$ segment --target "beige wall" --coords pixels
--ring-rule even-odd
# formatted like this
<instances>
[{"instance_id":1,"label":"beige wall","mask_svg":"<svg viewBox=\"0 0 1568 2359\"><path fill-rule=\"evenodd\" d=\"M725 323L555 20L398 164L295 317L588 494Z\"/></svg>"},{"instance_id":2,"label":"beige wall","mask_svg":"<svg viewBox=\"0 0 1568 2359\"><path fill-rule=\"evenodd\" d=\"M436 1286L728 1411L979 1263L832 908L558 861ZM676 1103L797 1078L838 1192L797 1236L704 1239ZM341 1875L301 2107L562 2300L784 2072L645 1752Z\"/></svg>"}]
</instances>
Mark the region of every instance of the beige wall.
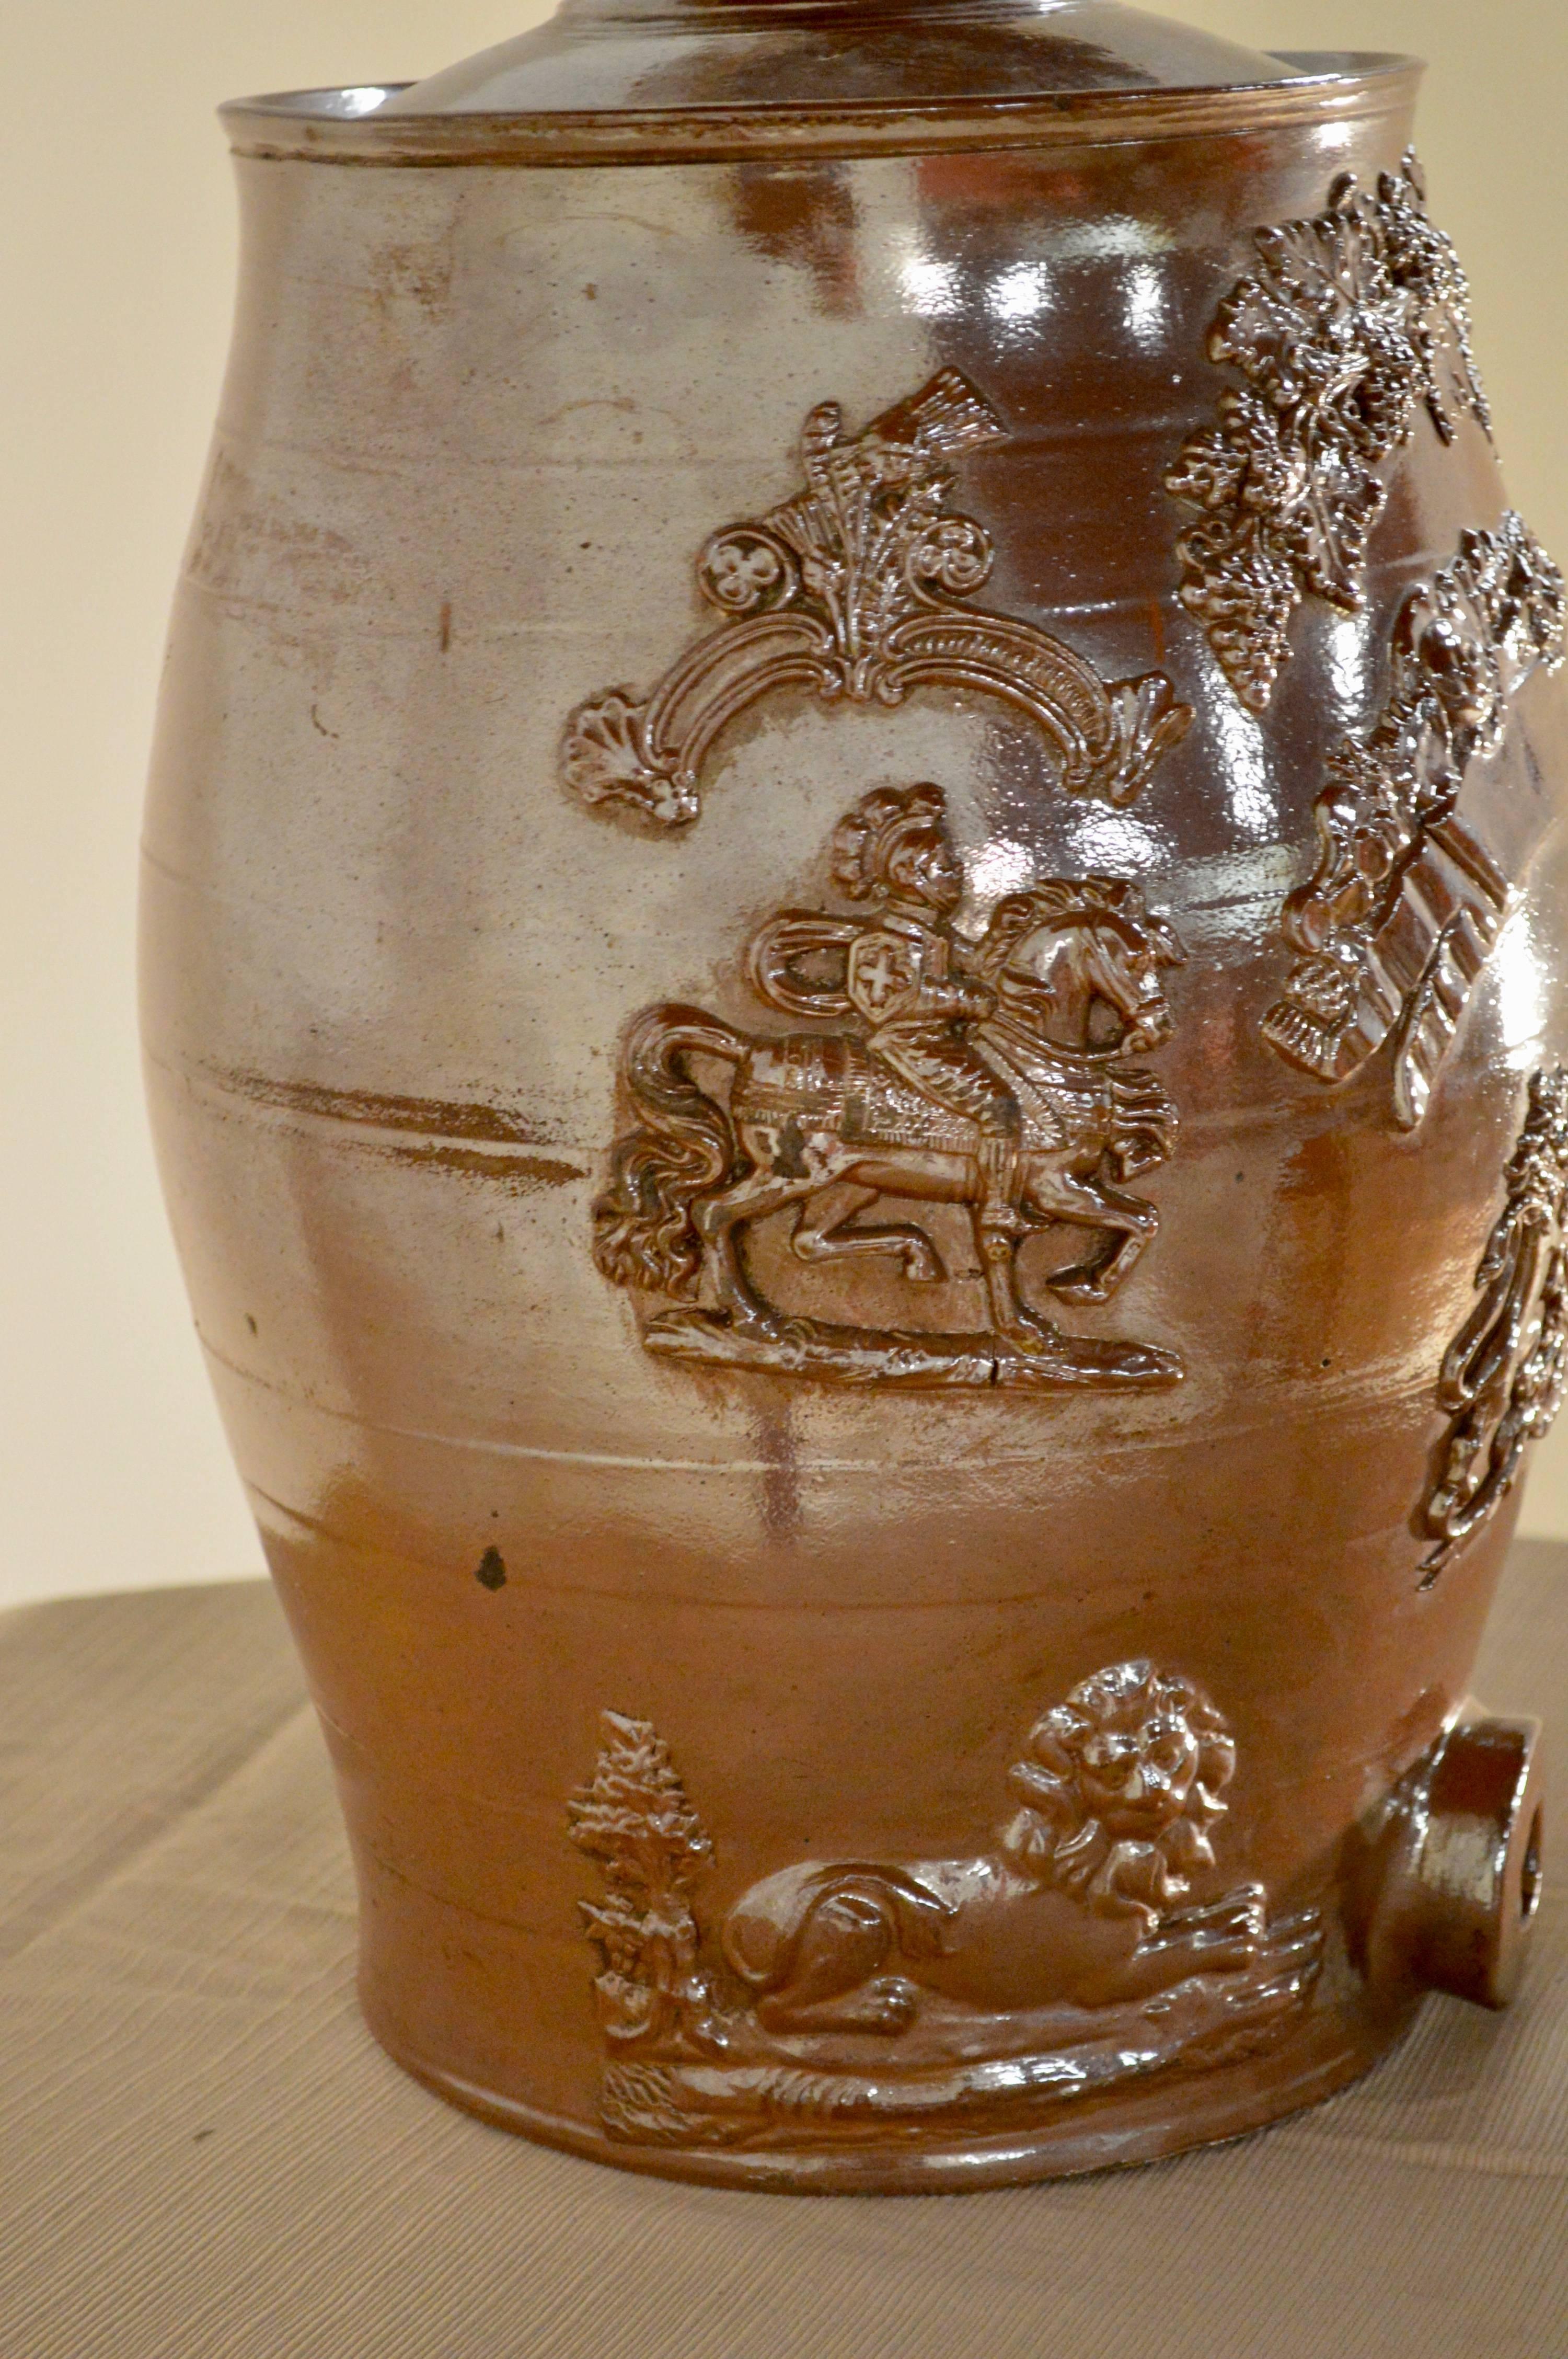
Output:
<instances>
[{"instance_id":1,"label":"beige wall","mask_svg":"<svg viewBox=\"0 0 1568 2359\"><path fill-rule=\"evenodd\" d=\"M544 10L514 0L59 0L12 10L6 27L7 126L0 169L5 366L0 373L5 842L0 880L6 1147L0 1171L6 1247L0 1325L7 1344L0 1410L0 1599L250 1573L260 1559L209 1397L159 1206L143 1120L134 1039L133 940L137 813L167 603L200 469L225 344L233 261L232 209L213 103L242 91L414 76L523 27ZM1551 545L1568 554L1568 493L1556 433L1568 288L1568 19L1559 0L1173 0L1167 12L1257 46L1417 49L1433 61L1422 140L1437 213L1459 239L1475 283L1477 332L1515 497ZM1530 1528L1568 1534L1568 1421L1538 1455L1525 1512Z\"/></svg>"}]
</instances>

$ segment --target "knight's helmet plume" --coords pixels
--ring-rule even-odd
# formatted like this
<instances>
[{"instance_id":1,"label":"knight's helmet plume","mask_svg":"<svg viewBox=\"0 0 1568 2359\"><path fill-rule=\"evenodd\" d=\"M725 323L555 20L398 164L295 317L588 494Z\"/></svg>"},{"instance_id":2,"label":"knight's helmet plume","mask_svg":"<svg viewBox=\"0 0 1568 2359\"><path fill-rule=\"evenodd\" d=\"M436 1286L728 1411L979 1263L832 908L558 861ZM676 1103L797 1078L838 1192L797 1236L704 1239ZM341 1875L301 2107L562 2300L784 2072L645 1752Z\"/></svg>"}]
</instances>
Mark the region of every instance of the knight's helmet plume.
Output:
<instances>
[{"instance_id":1,"label":"knight's helmet plume","mask_svg":"<svg viewBox=\"0 0 1568 2359\"><path fill-rule=\"evenodd\" d=\"M880 789L865 797L836 829L832 842L834 884L850 899L862 900L887 890L892 880L892 865L899 847L910 836L946 827L946 797L941 788L925 782L903 789Z\"/></svg>"}]
</instances>

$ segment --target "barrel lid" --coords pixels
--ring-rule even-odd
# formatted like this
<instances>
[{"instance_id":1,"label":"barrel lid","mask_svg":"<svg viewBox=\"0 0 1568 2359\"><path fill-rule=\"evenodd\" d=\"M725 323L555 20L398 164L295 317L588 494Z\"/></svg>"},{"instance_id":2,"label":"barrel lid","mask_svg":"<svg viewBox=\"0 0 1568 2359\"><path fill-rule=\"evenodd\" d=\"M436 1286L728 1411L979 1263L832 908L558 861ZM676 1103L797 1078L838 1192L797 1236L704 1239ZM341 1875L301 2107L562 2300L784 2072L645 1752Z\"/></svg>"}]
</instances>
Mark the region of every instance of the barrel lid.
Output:
<instances>
[{"instance_id":1,"label":"barrel lid","mask_svg":"<svg viewBox=\"0 0 1568 2359\"><path fill-rule=\"evenodd\" d=\"M1113 0L567 0L546 23L387 96L380 111L389 115L510 114L636 109L918 106L939 101L1011 101L1141 92L1254 89L1299 78L1301 66Z\"/></svg>"},{"instance_id":2,"label":"barrel lid","mask_svg":"<svg viewBox=\"0 0 1568 2359\"><path fill-rule=\"evenodd\" d=\"M1408 108L1420 67L1411 60L1379 54L1264 54L1115 0L567 0L546 24L416 83L298 92L232 102L222 111L240 155L389 165L725 161L761 156L862 156L1249 135L1293 123L1346 120Z\"/></svg>"}]
</instances>

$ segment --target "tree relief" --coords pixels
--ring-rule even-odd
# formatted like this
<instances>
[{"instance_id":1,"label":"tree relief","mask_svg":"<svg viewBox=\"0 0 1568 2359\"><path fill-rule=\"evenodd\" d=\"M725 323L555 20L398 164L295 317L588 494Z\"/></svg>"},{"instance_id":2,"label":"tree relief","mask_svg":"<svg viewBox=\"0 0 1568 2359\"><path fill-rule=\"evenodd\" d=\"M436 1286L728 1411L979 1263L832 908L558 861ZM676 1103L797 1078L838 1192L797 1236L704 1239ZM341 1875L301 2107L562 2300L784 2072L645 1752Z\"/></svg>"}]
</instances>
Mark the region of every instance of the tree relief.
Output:
<instances>
[{"instance_id":1,"label":"tree relief","mask_svg":"<svg viewBox=\"0 0 1568 2359\"><path fill-rule=\"evenodd\" d=\"M956 929L966 881L935 785L870 793L841 821L832 842L834 880L858 914L781 911L753 939L746 962L752 989L766 1006L818 1028L758 1036L695 1006L659 1005L636 1018L624 1045L621 1078L635 1120L613 1149L610 1183L595 1206L595 1260L611 1282L673 1303L643 1328L645 1348L665 1357L846 1384L1027 1387L1171 1385L1183 1375L1175 1354L1153 1345L1068 1335L1025 1298L1017 1265L1029 1235L1056 1223L1087 1234L1087 1250L1044 1282L1060 1302L1096 1306L1112 1299L1158 1232L1158 1212L1125 1182L1168 1158L1177 1114L1158 1081L1134 1060L1168 1039L1173 1021L1162 978L1184 952L1133 883L1103 875L1045 881L1000 903L979 940ZM913 1291L947 1276L935 1240L917 1222L865 1221L882 1197L962 1208L983 1285L985 1326L973 1332L871 1329L786 1314L762 1294L745 1258L745 1233L775 1213L791 1217L789 1252L812 1268L892 1259ZM722 1096L696 1075L697 1065L730 1078Z\"/></svg>"},{"instance_id":2,"label":"tree relief","mask_svg":"<svg viewBox=\"0 0 1568 2359\"><path fill-rule=\"evenodd\" d=\"M1438 1397L1451 1422L1439 1448L1434 1479L1419 1513L1423 1530L1436 1544L1423 1564L1422 1587L1431 1588L1454 1556L1494 1517L1518 1480L1528 1446L1549 1431L1568 1389L1568 1072L1556 1067L1540 1071L1531 1078L1526 1119L1505 1174L1506 1201L1490 1234L1474 1279L1479 1299L1444 1357Z\"/></svg>"},{"instance_id":3,"label":"tree relief","mask_svg":"<svg viewBox=\"0 0 1568 2359\"><path fill-rule=\"evenodd\" d=\"M1006 1780L1011 1814L971 1857L791 1862L752 1884L718 1924L701 1925L691 1897L714 1852L665 1745L650 1723L607 1712L595 1776L568 1809L572 1840L600 1865L610 1897L579 1904L600 1965L593 1990L608 2050L600 2112L610 2135L631 2142L760 2148L838 2145L955 2122L981 2134L1173 2069L1206 2070L1264 2051L1284 2035L1307 2003L1319 1969L1323 1932L1315 1911L1271 1920L1262 1886L1219 1888L1213 1842L1237 1756L1226 1722L1195 1681L1134 1660L1100 1669L1039 1720Z\"/></svg>"},{"instance_id":4,"label":"tree relief","mask_svg":"<svg viewBox=\"0 0 1568 2359\"><path fill-rule=\"evenodd\" d=\"M1285 903L1281 923L1287 943L1301 955L1261 1028L1280 1055L1325 1084L1348 1081L1393 1037L1392 1105L1401 1128L1419 1126L1474 987L1510 908L1509 886L1485 846L1454 810L1469 771L1502 752L1519 689L1536 669L1560 667L1564 654L1565 592L1563 576L1518 515L1509 512L1496 531L1465 533L1454 563L1410 593L1392 633L1390 692L1381 717L1368 736L1346 735L1333 750L1315 814L1321 851L1314 875Z\"/></svg>"},{"instance_id":5,"label":"tree relief","mask_svg":"<svg viewBox=\"0 0 1568 2359\"><path fill-rule=\"evenodd\" d=\"M696 560L698 590L724 620L681 656L649 695L619 687L591 697L570 714L559 752L562 779L579 799L670 829L697 819L701 767L721 730L744 709L781 689L808 687L824 699L897 706L917 687L963 688L1000 698L1029 715L1054 746L1065 791L1125 805L1141 792L1161 756L1184 734L1193 716L1161 672L1107 685L1081 656L1029 623L969 606L992 570L992 543L977 520L947 512L952 459L1010 439L997 412L957 370L948 369L853 436L834 403L812 410L800 440L804 489L759 518L729 526L710 537Z\"/></svg>"},{"instance_id":6,"label":"tree relief","mask_svg":"<svg viewBox=\"0 0 1568 2359\"><path fill-rule=\"evenodd\" d=\"M1370 193L1347 174L1334 185L1324 214L1257 233L1260 265L1223 302L1208 344L1213 361L1238 371L1245 383L1220 395L1218 422L1191 440L1166 481L1171 495L1200 516L1177 544L1185 574L1181 598L1206 630L1214 653L1241 703L1255 714L1267 710L1290 650L1289 633L1297 607L1311 595L1346 614L1361 610L1370 538L1389 501L1388 464L1409 441L1422 410L1445 443L1466 414L1490 433L1490 415L1472 351L1468 284L1451 241L1428 220L1421 168L1412 153Z\"/></svg>"}]
</instances>

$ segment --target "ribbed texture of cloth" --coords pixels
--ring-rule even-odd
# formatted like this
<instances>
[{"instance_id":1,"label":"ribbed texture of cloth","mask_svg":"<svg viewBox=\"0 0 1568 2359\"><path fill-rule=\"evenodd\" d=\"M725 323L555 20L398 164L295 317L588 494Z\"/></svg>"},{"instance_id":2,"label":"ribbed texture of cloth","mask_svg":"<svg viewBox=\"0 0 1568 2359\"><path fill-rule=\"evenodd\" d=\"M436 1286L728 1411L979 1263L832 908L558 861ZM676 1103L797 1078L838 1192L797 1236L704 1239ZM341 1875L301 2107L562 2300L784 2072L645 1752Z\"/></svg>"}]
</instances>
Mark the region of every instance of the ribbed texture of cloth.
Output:
<instances>
[{"instance_id":1,"label":"ribbed texture of cloth","mask_svg":"<svg viewBox=\"0 0 1568 2359\"><path fill-rule=\"evenodd\" d=\"M456 2114L406 2078L372 2045L353 2006L353 1891L324 1755L271 1593L252 1583L29 1607L0 1620L0 2359L1563 2359L1568 2353L1568 1904L1549 1886L1524 1997L1502 2018L1432 2000L1406 2049L1356 2091L1291 2124L1227 2147L1134 2172L976 2197L814 2200L710 2191L635 2178L534 2147ZM1556 1828L1568 1827L1568 1547L1518 1548L1476 1681L1488 1705L1555 1720Z\"/></svg>"}]
</instances>

